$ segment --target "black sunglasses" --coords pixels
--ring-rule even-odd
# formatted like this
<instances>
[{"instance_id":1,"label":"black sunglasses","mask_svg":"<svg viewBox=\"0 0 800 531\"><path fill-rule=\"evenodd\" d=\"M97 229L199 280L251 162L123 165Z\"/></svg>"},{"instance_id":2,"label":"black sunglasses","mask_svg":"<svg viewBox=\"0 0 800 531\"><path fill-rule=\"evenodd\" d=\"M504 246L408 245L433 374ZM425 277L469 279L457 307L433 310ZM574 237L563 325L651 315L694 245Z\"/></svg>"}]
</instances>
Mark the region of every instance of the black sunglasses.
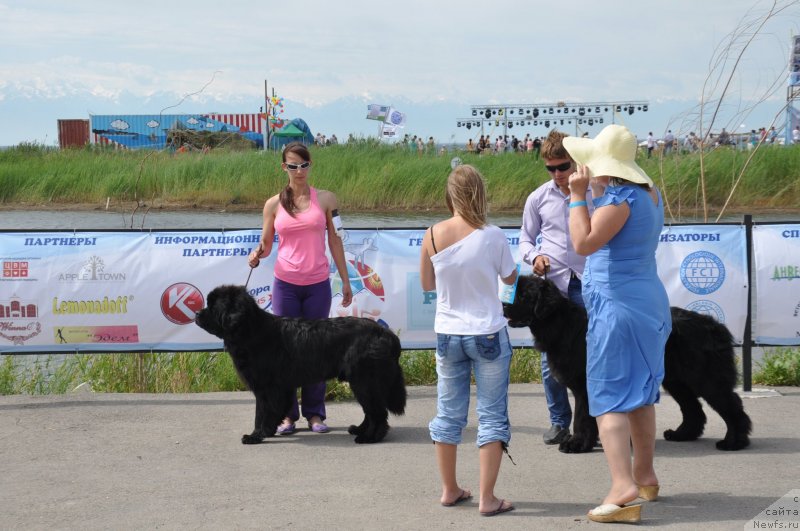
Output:
<instances>
[{"instance_id":1,"label":"black sunglasses","mask_svg":"<svg viewBox=\"0 0 800 531\"><path fill-rule=\"evenodd\" d=\"M544 165L548 172L553 173L557 171L564 172L571 168L572 162L567 161L561 164L552 166L550 165Z\"/></svg>"},{"instance_id":2,"label":"black sunglasses","mask_svg":"<svg viewBox=\"0 0 800 531\"><path fill-rule=\"evenodd\" d=\"M295 171L299 169L306 169L310 167L311 163L310 161L307 161L299 164L293 163L286 163L286 165L287 169L291 171Z\"/></svg>"}]
</instances>

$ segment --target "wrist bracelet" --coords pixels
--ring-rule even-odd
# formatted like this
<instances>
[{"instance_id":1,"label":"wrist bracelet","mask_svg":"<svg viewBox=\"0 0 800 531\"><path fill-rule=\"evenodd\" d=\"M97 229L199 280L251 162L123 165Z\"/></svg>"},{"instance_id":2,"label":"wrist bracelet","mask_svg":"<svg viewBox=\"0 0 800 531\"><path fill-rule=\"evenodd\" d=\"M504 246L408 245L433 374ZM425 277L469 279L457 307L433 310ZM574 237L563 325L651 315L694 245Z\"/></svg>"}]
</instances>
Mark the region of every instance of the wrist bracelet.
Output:
<instances>
[{"instance_id":1,"label":"wrist bracelet","mask_svg":"<svg viewBox=\"0 0 800 531\"><path fill-rule=\"evenodd\" d=\"M570 209L577 207L583 206L587 206L587 201L583 200L579 201L570 202L569 205L568 205Z\"/></svg>"}]
</instances>

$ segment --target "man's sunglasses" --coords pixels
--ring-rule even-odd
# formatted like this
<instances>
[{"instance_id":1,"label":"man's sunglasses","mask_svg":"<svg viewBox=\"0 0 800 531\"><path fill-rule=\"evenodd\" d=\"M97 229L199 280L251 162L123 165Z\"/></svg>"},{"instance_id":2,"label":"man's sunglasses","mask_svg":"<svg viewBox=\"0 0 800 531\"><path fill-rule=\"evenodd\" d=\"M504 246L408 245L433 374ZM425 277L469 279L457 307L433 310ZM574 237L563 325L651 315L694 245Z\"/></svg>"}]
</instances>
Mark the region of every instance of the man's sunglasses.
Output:
<instances>
[{"instance_id":1,"label":"man's sunglasses","mask_svg":"<svg viewBox=\"0 0 800 531\"><path fill-rule=\"evenodd\" d=\"M291 171L295 171L299 169L306 169L310 167L311 163L310 161L307 161L299 164L293 163L286 163L286 165L287 169Z\"/></svg>"},{"instance_id":2,"label":"man's sunglasses","mask_svg":"<svg viewBox=\"0 0 800 531\"><path fill-rule=\"evenodd\" d=\"M553 173L557 171L564 172L571 168L572 162L565 162L558 165L550 166L552 165L544 165L548 172Z\"/></svg>"}]
</instances>

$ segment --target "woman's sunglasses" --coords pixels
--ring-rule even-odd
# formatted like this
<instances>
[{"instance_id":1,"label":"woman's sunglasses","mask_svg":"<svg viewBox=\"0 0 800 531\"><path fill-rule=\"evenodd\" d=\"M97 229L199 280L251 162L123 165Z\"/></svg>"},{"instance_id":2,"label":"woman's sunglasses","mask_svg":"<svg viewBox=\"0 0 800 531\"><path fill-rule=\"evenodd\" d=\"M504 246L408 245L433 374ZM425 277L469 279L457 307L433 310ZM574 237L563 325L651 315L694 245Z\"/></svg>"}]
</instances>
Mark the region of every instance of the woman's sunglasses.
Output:
<instances>
[{"instance_id":1,"label":"woman's sunglasses","mask_svg":"<svg viewBox=\"0 0 800 531\"><path fill-rule=\"evenodd\" d=\"M565 162L558 165L550 166L552 165L544 165L548 172L553 173L557 171L564 172L571 168L572 162Z\"/></svg>"},{"instance_id":2,"label":"woman's sunglasses","mask_svg":"<svg viewBox=\"0 0 800 531\"><path fill-rule=\"evenodd\" d=\"M299 169L306 169L310 167L311 163L310 161L307 161L299 164L293 163L286 163L286 166L288 170L292 171L296 171Z\"/></svg>"}]
</instances>

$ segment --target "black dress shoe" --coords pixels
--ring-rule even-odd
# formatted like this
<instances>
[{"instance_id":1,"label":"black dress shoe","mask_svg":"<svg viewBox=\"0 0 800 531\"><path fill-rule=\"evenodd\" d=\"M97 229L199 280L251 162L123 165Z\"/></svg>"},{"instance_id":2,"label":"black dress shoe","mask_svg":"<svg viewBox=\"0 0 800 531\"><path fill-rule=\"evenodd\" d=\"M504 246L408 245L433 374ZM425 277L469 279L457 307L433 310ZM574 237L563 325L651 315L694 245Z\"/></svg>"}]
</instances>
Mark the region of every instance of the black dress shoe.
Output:
<instances>
[{"instance_id":1,"label":"black dress shoe","mask_svg":"<svg viewBox=\"0 0 800 531\"><path fill-rule=\"evenodd\" d=\"M570 436L570 429L557 424L553 424L543 435L544 444L551 445L559 444Z\"/></svg>"}]
</instances>

